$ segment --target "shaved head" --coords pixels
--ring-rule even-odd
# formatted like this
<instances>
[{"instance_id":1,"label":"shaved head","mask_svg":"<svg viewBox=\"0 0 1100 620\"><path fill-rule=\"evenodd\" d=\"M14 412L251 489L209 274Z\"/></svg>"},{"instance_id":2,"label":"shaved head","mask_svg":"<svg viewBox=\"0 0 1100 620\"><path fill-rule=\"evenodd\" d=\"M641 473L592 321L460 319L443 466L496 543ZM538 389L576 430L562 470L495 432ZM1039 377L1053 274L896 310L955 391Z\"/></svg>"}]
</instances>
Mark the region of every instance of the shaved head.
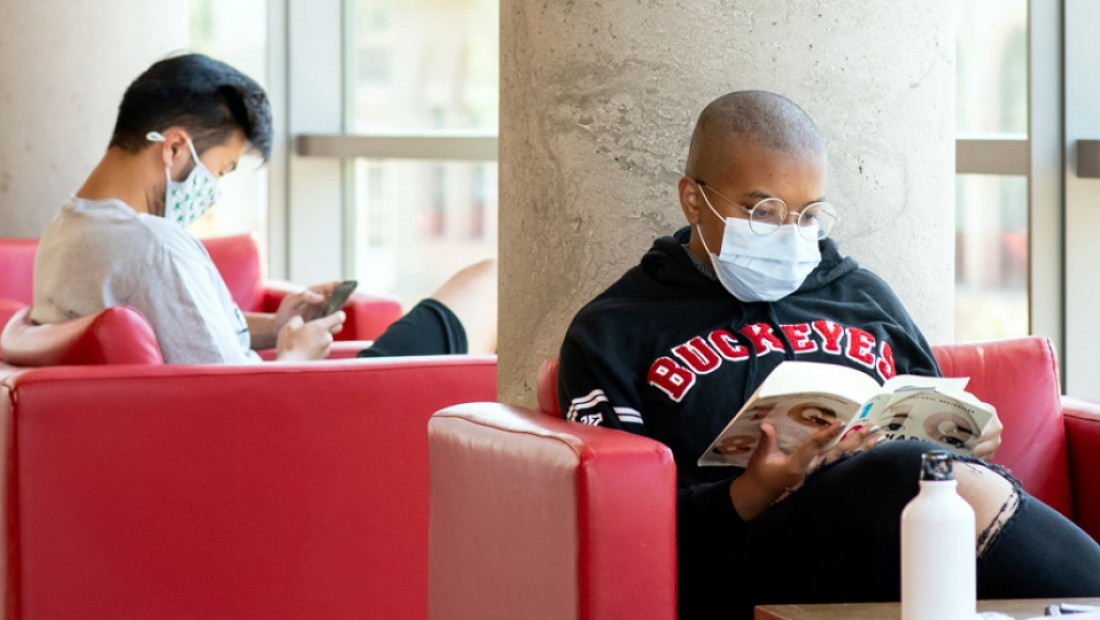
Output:
<instances>
[{"instance_id":1,"label":"shaved head","mask_svg":"<svg viewBox=\"0 0 1100 620\"><path fill-rule=\"evenodd\" d=\"M739 91L724 95L710 103L700 114L692 136L685 172L687 176L709 180L719 178L727 167L736 163L738 144L749 141L779 152L794 155L820 155L824 153L824 141L818 129L808 114L794 102L780 95L762 91Z\"/></svg>"}]
</instances>

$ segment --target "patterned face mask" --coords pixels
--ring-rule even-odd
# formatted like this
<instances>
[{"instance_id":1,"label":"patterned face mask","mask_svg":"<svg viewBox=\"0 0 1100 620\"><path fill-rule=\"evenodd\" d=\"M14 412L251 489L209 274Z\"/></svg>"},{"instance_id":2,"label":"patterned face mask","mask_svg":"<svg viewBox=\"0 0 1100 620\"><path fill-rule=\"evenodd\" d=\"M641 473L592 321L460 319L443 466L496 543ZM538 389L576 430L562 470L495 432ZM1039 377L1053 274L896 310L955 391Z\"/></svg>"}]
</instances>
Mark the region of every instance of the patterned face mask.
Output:
<instances>
[{"instance_id":1,"label":"patterned face mask","mask_svg":"<svg viewBox=\"0 0 1100 620\"><path fill-rule=\"evenodd\" d=\"M169 167L165 168L167 185L165 193L163 217L185 228L203 215L220 197L220 190L216 179L200 160L190 139L188 139L188 144L195 166L184 181L178 182L172 180ZM165 142L164 135L154 131L147 134L147 139L156 142Z\"/></svg>"}]
</instances>

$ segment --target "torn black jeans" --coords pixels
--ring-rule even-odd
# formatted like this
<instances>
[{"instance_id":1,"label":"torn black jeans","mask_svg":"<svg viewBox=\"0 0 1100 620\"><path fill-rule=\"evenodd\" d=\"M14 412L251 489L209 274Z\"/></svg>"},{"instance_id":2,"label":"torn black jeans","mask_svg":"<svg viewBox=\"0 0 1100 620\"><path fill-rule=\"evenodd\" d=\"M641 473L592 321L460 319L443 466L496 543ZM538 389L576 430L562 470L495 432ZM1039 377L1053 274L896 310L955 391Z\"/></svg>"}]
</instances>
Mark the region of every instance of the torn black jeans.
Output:
<instances>
[{"instance_id":1,"label":"torn black jeans","mask_svg":"<svg viewBox=\"0 0 1100 620\"><path fill-rule=\"evenodd\" d=\"M694 610L724 609L723 618L752 618L752 605L771 603L808 603L897 601L900 597L900 513L917 493L921 454L937 447L920 441L890 442L839 460L812 473L800 489L746 525L745 535L736 542L737 549L716 549L716 562L700 571L690 570L702 583L680 583L681 596L698 597L694 602L681 601L682 618L715 617L711 614L697 615ZM976 566L979 599L1047 597L1100 597L1100 546L1072 522L1023 491L1015 480L1010 478L1020 498L1013 514L989 540Z\"/></svg>"}]
</instances>

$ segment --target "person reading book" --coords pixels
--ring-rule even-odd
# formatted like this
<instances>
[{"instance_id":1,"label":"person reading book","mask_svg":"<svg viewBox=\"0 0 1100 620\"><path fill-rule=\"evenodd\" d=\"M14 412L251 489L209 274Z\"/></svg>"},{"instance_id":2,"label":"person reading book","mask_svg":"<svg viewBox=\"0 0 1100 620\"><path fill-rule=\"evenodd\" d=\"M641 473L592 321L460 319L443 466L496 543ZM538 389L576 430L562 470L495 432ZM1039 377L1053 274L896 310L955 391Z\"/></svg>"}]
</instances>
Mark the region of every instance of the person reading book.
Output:
<instances>
[{"instance_id":1,"label":"person reading book","mask_svg":"<svg viewBox=\"0 0 1100 620\"><path fill-rule=\"evenodd\" d=\"M678 181L679 203L689 226L656 241L639 263L577 313L561 346L558 394L566 418L646 435L670 446L678 471L677 514L680 618L751 618L754 604L896 600L900 597L899 524L902 508L916 494L921 453L938 446L924 441L882 441L884 433L873 424L845 428L838 422L806 430L808 438L788 454L778 449L767 406L747 414L760 419L759 447L748 446L744 437L730 437L729 451L753 452L745 467L700 467L696 461L771 372L785 359L844 365L882 382L898 374L940 375L929 345L887 283L840 253L830 234L842 215L825 196L827 161L823 137L809 116L791 100L767 92L743 91L721 96L703 109L692 134L684 177ZM1100 547L1079 528L1020 489L1008 473L985 462L999 446L1001 426L995 417L956 465L959 491L975 510L978 595L983 598L1100 596ZM961 437L949 419L934 426L941 434Z\"/></svg>"}]
</instances>

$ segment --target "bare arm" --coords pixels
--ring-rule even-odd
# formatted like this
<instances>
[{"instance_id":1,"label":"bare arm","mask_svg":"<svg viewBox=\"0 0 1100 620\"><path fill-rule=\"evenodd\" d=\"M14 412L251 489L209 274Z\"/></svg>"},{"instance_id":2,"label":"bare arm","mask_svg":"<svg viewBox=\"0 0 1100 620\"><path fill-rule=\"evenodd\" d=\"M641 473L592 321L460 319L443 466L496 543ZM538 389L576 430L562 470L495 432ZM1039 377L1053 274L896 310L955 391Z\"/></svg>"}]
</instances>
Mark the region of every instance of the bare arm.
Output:
<instances>
[{"instance_id":1,"label":"bare arm","mask_svg":"<svg viewBox=\"0 0 1100 620\"><path fill-rule=\"evenodd\" d=\"M306 324L317 309L331 293L337 282L333 281L312 286L303 291L285 296L276 313L244 313L250 334L252 349L259 350L277 347L280 331L295 316L302 318Z\"/></svg>"}]
</instances>

